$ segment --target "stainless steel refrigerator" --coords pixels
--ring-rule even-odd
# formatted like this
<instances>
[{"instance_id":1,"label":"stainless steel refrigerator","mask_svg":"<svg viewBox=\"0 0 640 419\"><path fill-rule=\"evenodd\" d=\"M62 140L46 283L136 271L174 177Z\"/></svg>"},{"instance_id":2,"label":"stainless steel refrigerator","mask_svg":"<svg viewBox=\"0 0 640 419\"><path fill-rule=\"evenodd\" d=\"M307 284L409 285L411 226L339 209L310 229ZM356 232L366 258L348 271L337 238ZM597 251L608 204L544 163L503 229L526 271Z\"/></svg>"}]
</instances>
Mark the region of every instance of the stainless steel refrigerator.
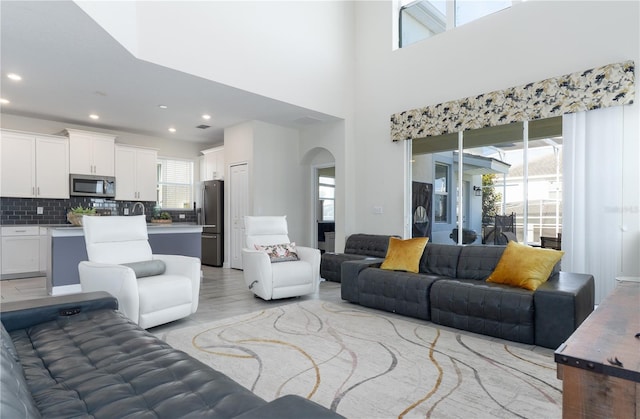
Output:
<instances>
[{"instance_id":1,"label":"stainless steel refrigerator","mask_svg":"<svg viewBox=\"0 0 640 419\"><path fill-rule=\"evenodd\" d=\"M220 180L203 181L201 186L202 200L202 207L200 213L199 222L203 225L202 242L202 249L201 264L208 265L219 267L223 265L224 254L223 239L224 217L224 182Z\"/></svg>"}]
</instances>

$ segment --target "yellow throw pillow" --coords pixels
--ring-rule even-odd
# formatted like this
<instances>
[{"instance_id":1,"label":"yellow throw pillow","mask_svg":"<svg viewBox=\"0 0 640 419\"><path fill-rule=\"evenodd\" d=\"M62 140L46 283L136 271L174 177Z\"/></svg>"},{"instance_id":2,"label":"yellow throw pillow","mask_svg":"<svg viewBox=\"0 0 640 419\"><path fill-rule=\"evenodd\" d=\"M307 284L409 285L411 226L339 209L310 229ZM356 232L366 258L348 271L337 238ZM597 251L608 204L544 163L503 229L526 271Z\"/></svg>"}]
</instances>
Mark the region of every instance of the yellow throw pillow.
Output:
<instances>
[{"instance_id":1,"label":"yellow throw pillow","mask_svg":"<svg viewBox=\"0 0 640 419\"><path fill-rule=\"evenodd\" d=\"M428 237L422 237L403 240L391 236L385 260L381 265L381 269L390 270L398 270L411 272L415 273L419 273L419 264L425 247L428 241Z\"/></svg>"},{"instance_id":2,"label":"yellow throw pillow","mask_svg":"<svg viewBox=\"0 0 640 419\"><path fill-rule=\"evenodd\" d=\"M499 283L519 287L530 290L536 290L543 283L547 280L557 262L562 258L565 252L551 249L536 248L521 244L511 240L507 245L505 250L492 274L487 278L487 282Z\"/></svg>"}]
</instances>

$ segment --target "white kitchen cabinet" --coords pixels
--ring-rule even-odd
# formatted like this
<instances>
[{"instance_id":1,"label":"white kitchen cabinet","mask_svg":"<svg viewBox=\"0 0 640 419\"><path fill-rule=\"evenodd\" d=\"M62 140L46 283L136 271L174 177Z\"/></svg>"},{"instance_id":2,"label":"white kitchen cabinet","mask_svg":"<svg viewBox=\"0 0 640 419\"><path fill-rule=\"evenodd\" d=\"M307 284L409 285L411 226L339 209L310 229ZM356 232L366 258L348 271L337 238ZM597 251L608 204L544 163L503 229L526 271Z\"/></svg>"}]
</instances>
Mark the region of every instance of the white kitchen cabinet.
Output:
<instances>
[{"instance_id":1,"label":"white kitchen cabinet","mask_svg":"<svg viewBox=\"0 0 640 419\"><path fill-rule=\"evenodd\" d=\"M20 276L19 274L36 274L40 272L40 238L38 226L8 226L1 228L2 252L2 264L1 273L3 277Z\"/></svg>"},{"instance_id":2,"label":"white kitchen cabinet","mask_svg":"<svg viewBox=\"0 0 640 419\"><path fill-rule=\"evenodd\" d=\"M220 180L224 179L225 171L224 147L217 147L201 151L203 155L200 161L200 181L211 180Z\"/></svg>"},{"instance_id":3,"label":"white kitchen cabinet","mask_svg":"<svg viewBox=\"0 0 640 419\"><path fill-rule=\"evenodd\" d=\"M0 189L2 196L11 197L69 199L69 147L67 138L61 137L2 130L0 139L1 151L1 184Z\"/></svg>"},{"instance_id":4,"label":"white kitchen cabinet","mask_svg":"<svg viewBox=\"0 0 640 419\"><path fill-rule=\"evenodd\" d=\"M120 145L116 145L115 157L116 195L116 200L141 201L156 201L157 197L157 150Z\"/></svg>"},{"instance_id":5,"label":"white kitchen cabinet","mask_svg":"<svg viewBox=\"0 0 640 419\"><path fill-rule=\"evenodd\" d=\"M110 176L114 176L115 172L115 136L106 134L72 129L67 129L66 132L69 138L70 173L75 174Z\"/></svg>"}]
</instances>

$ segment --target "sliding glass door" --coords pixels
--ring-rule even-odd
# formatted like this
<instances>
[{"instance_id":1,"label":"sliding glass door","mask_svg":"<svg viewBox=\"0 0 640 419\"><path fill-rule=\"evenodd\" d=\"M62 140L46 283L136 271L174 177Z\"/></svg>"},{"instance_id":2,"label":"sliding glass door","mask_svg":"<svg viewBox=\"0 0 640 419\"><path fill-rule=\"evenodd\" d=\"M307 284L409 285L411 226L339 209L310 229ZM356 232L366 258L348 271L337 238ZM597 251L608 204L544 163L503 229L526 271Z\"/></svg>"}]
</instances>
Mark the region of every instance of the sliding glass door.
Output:
<instances>
[{"instance_id":1,"label":"sliding glass door","mask_svg":"<svg viewBox=\"0 0 640 419\"><path fill-rule=\"evenodd\" d=\"M561 155L562 151L562 122L560 118L551 118L543 120L492 127L433 137L412 140L411 165L411 179L413 183L420 182L430 186L433 191L431 201L433 210L430 219L430 241L435 243L486 244L506 244L510 239L541 246L543 236L557 238L561 231L562 207L561 203L562 179Z\"/></svg>"}]
</instances>

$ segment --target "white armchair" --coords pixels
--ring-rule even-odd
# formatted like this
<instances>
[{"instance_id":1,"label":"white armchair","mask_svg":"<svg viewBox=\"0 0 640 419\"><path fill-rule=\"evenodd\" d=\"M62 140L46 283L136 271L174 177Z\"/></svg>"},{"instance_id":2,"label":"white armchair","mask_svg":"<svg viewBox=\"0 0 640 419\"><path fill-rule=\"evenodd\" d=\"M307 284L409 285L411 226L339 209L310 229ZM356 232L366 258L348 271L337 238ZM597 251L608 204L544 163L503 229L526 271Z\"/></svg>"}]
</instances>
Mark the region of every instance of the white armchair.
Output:
<instances>
[{"instance_id":1,"label":"white armchair","mask_svg":"<svg viewBox=\"0 0 640 419\"><path fill-rule=\"evenodd\" d=\"M176 255L153 255L148 240L146 220L144 216L108 216L104 217L83 217L83 226L87 252L89 261L79 262L79 271L80 281L83 292L98 291L106 291L118 299L119 310L141 327L146 329L188 316L197 311L200 285L201 266L199 258Z\"/></svg>"},{"instance_id":2,"label":"white armchair","mask_svg":"<svg viewBox=\"0 0 640 419\"><path fill-rule=\"evenodd\" d=\"M320 250L307 247L295 246L299 260L272 263L268 254L255 248L255 245L266 246L290 243L286 216L245 216L245 247L242 252L245 283L254 294L265 300L285 298L315 293L318 289L320 278L319 270L320 266Z\"/></svg>"}]
</instances>

